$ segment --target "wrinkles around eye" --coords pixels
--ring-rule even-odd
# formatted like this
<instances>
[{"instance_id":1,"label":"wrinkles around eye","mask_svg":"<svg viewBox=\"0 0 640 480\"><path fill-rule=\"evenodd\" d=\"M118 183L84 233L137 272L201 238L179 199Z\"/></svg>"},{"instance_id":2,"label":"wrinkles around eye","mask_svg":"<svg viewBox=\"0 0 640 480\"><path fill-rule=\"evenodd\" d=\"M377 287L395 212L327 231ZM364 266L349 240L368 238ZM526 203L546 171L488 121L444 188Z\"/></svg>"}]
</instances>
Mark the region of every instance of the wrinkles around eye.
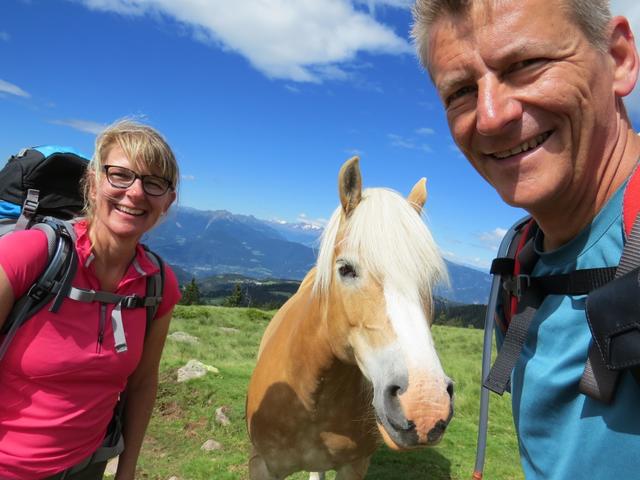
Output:
<instances>
[{"instance_id":1,"label":"wrinkles around eye","mask_svg":"<svg viewBox=\"0 0 640 480\"><path fill-rule=\"evenodd\" d=\"M446 106L448 107L455 101L464 97L468 95L475 94L478 89L474 86L469 85L469 86L462 87L446 97Z\"/></svg>"}]
</instances>

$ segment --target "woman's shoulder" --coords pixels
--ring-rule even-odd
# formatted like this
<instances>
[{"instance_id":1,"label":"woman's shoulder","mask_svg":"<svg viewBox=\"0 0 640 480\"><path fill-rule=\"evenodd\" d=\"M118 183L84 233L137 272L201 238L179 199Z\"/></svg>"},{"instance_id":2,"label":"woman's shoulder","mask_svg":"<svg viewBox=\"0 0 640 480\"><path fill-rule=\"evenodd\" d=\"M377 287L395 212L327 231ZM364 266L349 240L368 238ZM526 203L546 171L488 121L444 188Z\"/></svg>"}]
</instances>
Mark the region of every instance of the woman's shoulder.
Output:
<instances>
[{"instance_id":1,"label":"woman's shoulder","mask_svg":"<svg viewBox=\"0 0 640 480\"><path fill-rule=\"evenodd\" d=\"M47 235L42 230L36 229L29 229L25 230L15 230L0 236L0 253L4 252L11 256L15 254L38 254L47 255Z\"/></svg>"},{"instance_id":2,"label":"woman's shoulder","mask_svg":"<svg viewBox=\"0 0 640 480\"><path fill-rule=\"evenodd\" d=\"M49 256L48 252L47 237L45 232L35 229L13 231L0 237L0 265L13 288L15 298L20 297L26 290L45 269Z\"/></svg>"}]
</instances>

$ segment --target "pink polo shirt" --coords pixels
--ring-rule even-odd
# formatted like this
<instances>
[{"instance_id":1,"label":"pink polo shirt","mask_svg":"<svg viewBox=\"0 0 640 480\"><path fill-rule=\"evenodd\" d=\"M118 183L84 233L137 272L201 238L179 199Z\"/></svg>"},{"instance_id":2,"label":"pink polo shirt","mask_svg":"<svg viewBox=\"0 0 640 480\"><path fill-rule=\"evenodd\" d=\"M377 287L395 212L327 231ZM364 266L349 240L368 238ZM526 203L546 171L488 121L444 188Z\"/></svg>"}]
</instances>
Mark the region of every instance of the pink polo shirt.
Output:
<instances>
[{"instance_id":1,"label":"pink polo shirt","mask_svg":"<svg viewBox=\"0 0 640 480\"><path fill-rule=\"evenodd\" d=\"M50 313L46 306L20 327L0 365L0 479L35 480L48 477L81 461L99 447L103 439L119 394L126 386L127 379L137 366L141 357L146 325L146 312L144 308L121 310L128 349L122 353L115 353L111 317L113 305L108 303L102 343L98 341L100 326L100 304L81 302L66 298L57 314ZM9 279L16 298L22 296L44 268L46 260L46 238L41 231L27 230L0 237L0 264ZM118 285L116 294L145 296L147 276L158 271L142 247L138 246L135 259ZM82 221L75 224L79 265L72 283L77 288L101 290L94 271L86 222ZM168 313L181 297L177 281L171 269L165 263L165 283L162 302L155 318Z\"/></svg>"}]
</instances>

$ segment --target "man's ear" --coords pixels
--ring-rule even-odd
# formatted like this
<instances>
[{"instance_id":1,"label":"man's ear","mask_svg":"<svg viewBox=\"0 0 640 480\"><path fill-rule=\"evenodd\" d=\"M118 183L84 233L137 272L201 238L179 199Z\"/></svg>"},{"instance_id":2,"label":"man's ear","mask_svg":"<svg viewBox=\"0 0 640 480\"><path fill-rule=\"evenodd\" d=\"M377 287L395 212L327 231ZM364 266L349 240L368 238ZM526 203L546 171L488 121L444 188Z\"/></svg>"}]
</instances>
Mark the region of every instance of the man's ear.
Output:
<instances>
[{"instance_id":1,"label":"man's ear","mask_svg":"<svg viewBox=\"0 0 640 480\"><path fill-rule=\"evenodd\" d=\"M613 18L610 23L609 50L609 54L614 62L614 72L613 83L614 93L619 97L623 97L629 95L635 86L638 78L639 62L638 52L636 48L634 37L627 19L624 17L618 16Z\"/></svg>"}]
</instances>

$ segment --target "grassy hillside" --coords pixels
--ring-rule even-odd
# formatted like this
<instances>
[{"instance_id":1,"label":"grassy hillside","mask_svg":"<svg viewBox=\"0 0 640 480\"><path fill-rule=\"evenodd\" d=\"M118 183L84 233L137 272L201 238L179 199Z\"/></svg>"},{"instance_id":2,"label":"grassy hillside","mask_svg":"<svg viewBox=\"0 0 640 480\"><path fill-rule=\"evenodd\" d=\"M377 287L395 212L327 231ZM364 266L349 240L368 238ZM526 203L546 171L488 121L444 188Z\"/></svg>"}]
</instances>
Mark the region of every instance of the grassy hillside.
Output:
<instances>
[{"instance_id":1,"label":"grassy hillside","mask_svg":"<svg viewBox=\"0 0 640 480\"><path fill-rule=\"evenodd\" d=\"M180 480L243 480L249 478L246 465L249 448L244 419L244 397L261 335L273 313L259 310L201 306L193 307L177 307L171 331L183 331L200 338L199 343L194 345L168 340L161 366L161 381L156 409L143 448L137 478L166 480L175 474ZM435 326L434 332L438 349L446 372L456 381L455 416L442 442L436 448L400 453L392 452L382 446L374 456L367 478L371 480L445 480L469 479L473 470L476 442L482 332L476 329ZM484 478L494 480L522 479L508 397L492 396L487 467ZM183 383L177 383L177 370L192 358L220 369L218 374L210 373L202 378ZM230 425L222 426L215 419L215 410L225 406ZM204 452L201 447L209 438L219 442L222 449ZM293 479L308 479L306 474L296 474Z\"/></svg>"}]
</instances>

